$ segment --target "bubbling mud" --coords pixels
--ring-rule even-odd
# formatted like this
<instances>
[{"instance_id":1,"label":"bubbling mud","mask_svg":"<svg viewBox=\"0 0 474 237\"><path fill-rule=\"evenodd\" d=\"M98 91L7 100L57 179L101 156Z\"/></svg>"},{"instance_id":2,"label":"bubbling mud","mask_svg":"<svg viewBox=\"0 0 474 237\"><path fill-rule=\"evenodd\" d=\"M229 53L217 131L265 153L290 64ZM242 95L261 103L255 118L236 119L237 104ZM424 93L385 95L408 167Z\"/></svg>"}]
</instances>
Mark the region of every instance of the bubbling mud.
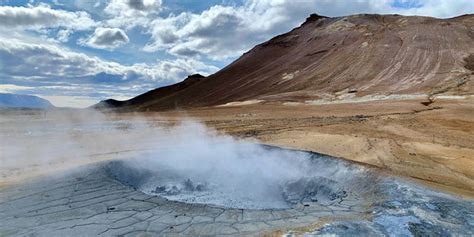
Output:
<instances>
[{"instance_id":1,"label":"bubbling mud","mask_svg":"<svg viewBox=\"0 0 474 237\"><path fill-rule=\"evenodd\" d=\"M206 160L210 164L201 164L194 169L190 167L185 169L175 162L173 167L166 162L166 157L159 157L152 155L130 160L112 162L108 167L109 173L119 180L147 194L160 196L169 200L187 203L197 203L228 208L249 209L286 209L311 203L326 205L339 202L350 196L364 197L376 195L376 177L362 167L358 167L348 162L313 153L286 150L258 145L252 145L253 149L261 149L260 153L272 155L259 157L255 156L237 156L235 161L222 158L227 161L221 163L222 168L218 163ZM274 166L282 163L282 168L272 170L271 175L266 174L264 170ZM240 144L245 147L249 144ZM156 165L157 160L160 165Z\"/></svg>"}]
</instances>

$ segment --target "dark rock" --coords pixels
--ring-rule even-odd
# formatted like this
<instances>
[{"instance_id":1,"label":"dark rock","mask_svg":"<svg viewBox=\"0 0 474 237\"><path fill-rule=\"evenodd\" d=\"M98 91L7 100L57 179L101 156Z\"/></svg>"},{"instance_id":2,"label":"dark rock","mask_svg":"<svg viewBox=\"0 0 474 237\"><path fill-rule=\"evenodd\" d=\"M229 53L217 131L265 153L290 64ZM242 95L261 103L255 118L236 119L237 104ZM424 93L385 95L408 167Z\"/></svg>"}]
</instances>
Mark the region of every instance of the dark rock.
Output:
<instances>
[{"instance_id":1,"label":"dark rock","mask_svg":"<svg viewBox=\"0 0 474 237\"><path fill-rule=\"evenodd\" d=\"M202 184L198 184L195 189L197 190L195 191L202 191L206 190L206 186Z\"/></svg>"},{"instance_id":2,"label":"dark rock","mask_svg":"<svg viewBox=\"0 0 474 237\"><path fill-rule=\"evenodd\" d=\"M407 225L409 225L409 230L413 235L415 237L423 237L428 236L433 237L440 236L449 236L449 233L443 228L439 226L433 225L430 224L425 222L419 223L411 223L411 222Z\"/></svg>"},{"instance_id":3,"label":"dark rock","mask_svg":"<svg viewBox=\"0 0 474 237\"><path fill-rule=\"evenodd\" d=\"M185 180L184 183L184 190L187 191L195 191L195 188L193 183L189 178Z\"/></svg>"},{"instance_id":4,"label":"dark rock","mask_svg":"<svg viewBox=\"0 0 474 237\"><path fill-rule=\"evenodd\" d=\"M156 187L156 188L154 192L159 193L164 193L166 191L166 187L164 186L160 186Z\"/></svg>"}]
</instances>

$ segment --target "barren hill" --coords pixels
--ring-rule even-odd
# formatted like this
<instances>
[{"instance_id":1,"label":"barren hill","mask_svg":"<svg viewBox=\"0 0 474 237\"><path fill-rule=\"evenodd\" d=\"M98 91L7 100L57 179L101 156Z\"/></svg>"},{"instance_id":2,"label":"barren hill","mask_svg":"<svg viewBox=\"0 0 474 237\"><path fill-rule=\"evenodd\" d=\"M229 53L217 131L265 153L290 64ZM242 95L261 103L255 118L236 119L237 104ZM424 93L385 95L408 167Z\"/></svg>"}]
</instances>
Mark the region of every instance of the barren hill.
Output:
<instances>
[{"instance_id":1,"label":"barren hill","mask_svg":"<svg viewBox=\"0 0 474 237\"><path fill-rule=\"evenodd\" d=\"M472 84L474 65L474 15L465 15L448 19L438 19L430 17L368 14L331 18L312 14L302 25L287 33L275 37L266 42L259 44L232 63L216 73L206 78L192 76L182 82L170 86L157 89L123 102L109 100L101 102L99 106L128 108L142 110L157 110L215 105L238 101L254 100L271 101L301 101L358 97L369 95L414 94L421 94L429 96L440 94L459 95L473 94L474 90Z\"/></svg>"},{"instance_id":2,"label":"barren hill","mask_svg":"<svg viewBox=\"0 0 474 237\"><path fill-rule=\"evenodd\" d=\"M54 106L47 100L36 96L30 95L15 94L5 93L0 93L0 108L23 108L40 109L44 109L53 108Z\"/></svg>"}]
</instances>

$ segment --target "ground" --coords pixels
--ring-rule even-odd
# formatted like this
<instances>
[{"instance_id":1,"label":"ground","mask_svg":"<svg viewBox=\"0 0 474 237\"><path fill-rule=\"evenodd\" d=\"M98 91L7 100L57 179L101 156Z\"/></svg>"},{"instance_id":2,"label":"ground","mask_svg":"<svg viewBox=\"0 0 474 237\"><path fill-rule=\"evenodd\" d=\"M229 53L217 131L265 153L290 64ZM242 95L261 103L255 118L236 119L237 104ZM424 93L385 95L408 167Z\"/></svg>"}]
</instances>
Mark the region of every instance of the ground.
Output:
<instances>
[{"instance_id":1,"label":"ground","mask_svg":"<svg viewBox=\"0 0 474 237\"><path fill-rule=\"evenodd\" d=\"M319 205L309 205L287 210L274 210L258 211L238 209L228 209L169 201L159 197L149 196L130 187L122 184L108 176L101 167L88 169L84 167L70 175L51 177L23 185L3 189L0 193L1 200L0 205L0 236L32 235L37 236L63 236L67 235L82 236L178 236L228 236L273 235L275 230L285 231L287 228L298 229L313 225L325 219L341 220L354 218L366 215L366 209L354 204L358 201L348 199L333 206Z\"/></svg>"},{"instance_id":2,"label":"ground","mask_svg":"<svg viewBox=\"0 0 474 237\"><path fill-rule=\"evenodd\" d=\"M231 235L280 235L288 232L343 233L348 229L357 228L357 233L378 234L406 231L410 233L453 234L472 234L474 224L469 221L473 216L474 178L474 103L472 99L439 99L428 105L422 100L393 100L331 104L266 103L258 102L178 111L108 114L88 113L81 114L76 111L0 111L0 144L2 148L0 195L0 235L34 234L50 235L53 229L57 235L70 234L110 234L193 235L200 234ZM198 120L221 133L265 144L323 153L349 161L383 175L388 181L379 181L386 198L382 200L366 199L351 199L333 206L314 205L297 207L280 213L264 211L256 212L180 203L149 196L116 180L105 172L102 166L111 160L126 159L137 156L150 148L161 149L158 142L152 139L155 134L151 129L130 128L129 121L147 121L147 126L168 126L184 119ZM92 123L81 124L81 120L96 121L107 121L119 130ZM409 177L423 186L410 184L390 177ZM402 223L405 229L389 229ZM423 184L434 188L435 192L424 189ZM446 228L434 228L448 223ZM445 192L455 196L443 196Z\"/></svg>"},{"instance_id":3,"label":"ground","mask_svg":"<svg viewBox=\"0 0 474 237\"><path fill-rule=\"evenodd\" d=\"M145 194L128 182L134 180L135 172L127 172L118 177L120 170L132 171L134 167L126 165L129 160L121 161L106 161L83 166L61 173L0 188L0 236L195 236L292 236L302 234L313 236L341 235L362 236L469 236L474 234L474 205L472 201L434 192L419 185L379 173L377 169L372 169L353 163L317 154L312 154L313 165L312 170L324 168L344 170L344 174L350 176L344 188L344 195L327 199L319 199L324 197L324 189L318 188L318 200L306 200L284 209L240 209L166 200L162 197Z\"/></svg>"}]
</instances>

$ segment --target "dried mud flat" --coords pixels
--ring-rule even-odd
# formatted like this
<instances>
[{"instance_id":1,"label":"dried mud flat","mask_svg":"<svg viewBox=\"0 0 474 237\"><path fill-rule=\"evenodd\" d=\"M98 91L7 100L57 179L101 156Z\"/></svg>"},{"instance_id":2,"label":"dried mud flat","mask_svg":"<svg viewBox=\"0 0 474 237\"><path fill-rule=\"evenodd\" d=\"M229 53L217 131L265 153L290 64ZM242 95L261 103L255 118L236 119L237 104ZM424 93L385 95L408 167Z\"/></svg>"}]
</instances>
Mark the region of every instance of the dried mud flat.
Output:
<instances>
[{"instance_id":1,"label":"dried mud flat","mask_svg":"<svg viewBox=\"0 0 474 237\"><path fill-rule=\"evenodd\" d=\"M146 194L111 175L107 168L115 161L135 157L156 144L143 142L114 144L123 138L118 136L112 141L105 139L114 135L106 128L93 127L75 131L72 137L80 143L81 154L54 154L65 159L13 168L3 162L0 171L3 183L0 192L0 235L38 235L42 236L87 235L158 235L162 236L235 235L282 235L288 233L314 235L332 234L385 235L391 234L408 235L472 235L474 230L473 177L474 113L472 100L439 100L427 107L416 100L406 100L329 105L298 105L260 104L198 109L178 112L140 113L150 124L171 125L185 117L197 119L223 133L282 147L319 152L354 161L346 162L337 158L329 158L374 173L378 178L368 183L379 188L368 196L352 195L326 203L317 202L301 203L287 209L248 210L170 201L159 196ZM17 112L2 115L2 140L21 141L23 135L32 131L24 122L29 120L34 128L48 127L42 133L46 134L57 128L66 129L36 112ZM127 130L131 139L142 136L140 128L130 128L129 121L135 115L125 114L107 115L107 121L112 121L113 125ZM47 135L44 142L26 141L25 146L33 147L53 144ZM399 179L398 175L416 179ZM66 144L55 144L60 147Z\"/></svg>"}]
</instances>

